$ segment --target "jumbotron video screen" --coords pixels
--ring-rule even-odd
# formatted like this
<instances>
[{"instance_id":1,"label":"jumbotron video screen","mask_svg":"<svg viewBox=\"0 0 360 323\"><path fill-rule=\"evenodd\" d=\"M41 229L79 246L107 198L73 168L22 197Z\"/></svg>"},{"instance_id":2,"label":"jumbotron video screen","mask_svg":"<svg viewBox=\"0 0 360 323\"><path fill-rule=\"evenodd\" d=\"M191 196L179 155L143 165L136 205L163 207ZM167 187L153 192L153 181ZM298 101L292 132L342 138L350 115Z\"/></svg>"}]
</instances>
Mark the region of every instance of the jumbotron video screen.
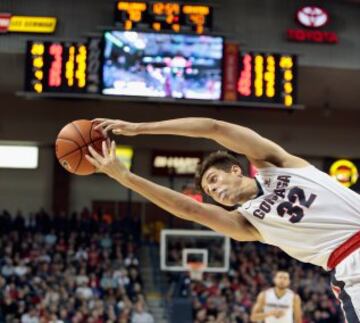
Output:
<instances>
[{"instance_id":1,"label":"jumbotron video screen","mask_svg":"<svg viewBox=\"0 0 360 323\"><path fill-rule=\"evenodd\" d=\"M222 76L223 38L215 36L172 34L150 33L127 31L110 31L104 33L103 95L109 95L157 97L162 98L174 98L217 100L221 99Z\"/></svg>"}]
</instances>

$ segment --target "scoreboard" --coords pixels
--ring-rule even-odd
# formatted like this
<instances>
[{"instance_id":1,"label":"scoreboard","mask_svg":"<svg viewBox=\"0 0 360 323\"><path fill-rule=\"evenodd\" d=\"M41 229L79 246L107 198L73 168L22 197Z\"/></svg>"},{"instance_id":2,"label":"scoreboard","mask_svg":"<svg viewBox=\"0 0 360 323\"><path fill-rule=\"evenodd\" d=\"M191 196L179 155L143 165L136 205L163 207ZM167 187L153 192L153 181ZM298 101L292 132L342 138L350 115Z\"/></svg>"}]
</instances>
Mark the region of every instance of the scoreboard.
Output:
<instances>
[{"instance_id":1,"label":"scoreboard","mask_svg":"<svg viewBox=\"0 0 360 323\"><path fill-rule=\"evenodd\" d=\"M51 92L68 92L79 93L84 92L87 84L87 79L86 75L88 48L85 42L28 41L27 45L26 66L26 73L25 90L36 93Z\"/></svg>"},{"instance_id":2,"label":"scoreboard","mask_svg":"<svg viewBox=\"0 0 360 323\"><path fill-rule=\"evenodd\" d=\"M101 34L96 33L81 40L70 40L66 41L53 39L28 41L26 49L25 80L24 88L26 95L62 96L101 99L106 95L123 96L126 101L129 96L138 97L171 99L185 103L195 99L198 104L202 99L205 104L273 108L302 108L297 103L297 55L240 49L238 43L229 41L222 42L222 48L215 58L210 39L218 36L211 34L213 30L214 6L195 1L182 2L175 0L115 0L113 8L115 26L112 28L115 35L111 41L107 41L105 29ZM163 39L151 42L152 46L142 47L148 37L144 34L161 34ZM185 38L198 37L191 47L187 42L179 42ZM123 40L117 33L127 34ZM141 86L146 90L142 91Z\"/></svg>"},{"instance_id":3,"label":"scoreboard","mask_svg":"<svg viewBox=\"0 0 360 323\"><path fill-rule=\"evenodd\" d=\"M237 83L237 96L239 101L246 101L263 102L283 104L287 107L292 106L296 101L297 76L296 74L297 58L293 55L266 53L240 52L239 73Z\"/></svg>"},{"instance_id":4,"label":"scoreboard","mask_svg":"<svg viewBox=\"0 0 360 323\"><path fill-rule=\"evenodd\" d=\"M101 87L102 37L92 37L82 41L28 41L26 49L25 84L25 91L39 94L44 93L78 93L99 94Z\"/></svg>"},{"instance_id":5,"label":"scoreboard","mask_svg":"<svg viewBox=\"0 0 360 323\"><path fill-rule=\"evenodd\" d=\"M213 8L207 5L189 4L181 4L177 2L169 2L155 1L151 2L123 1L117 1L115 9L115 23L127 30L148 30L182 32L195 32L199 34L212 31Z\"/></svg>"},{"instance_id":6,"label":"scoreboard","mask_svg":"<svg viewBox=\"0 0 360 323\"><path fill-rule=\"evenodd\" d=\"M102 73L104 62L103 38L99 36L77 41L35 40L27 42L25 74L25 93L61 95L68 94L83 97L88 94L95 95L96 99L102 97L103 84L103 77ZM266 105L281 108L293 108L297 103L297 56L288 54L264 52L244 51L236 51L233 56L238 58L232 62L224 58L223 71L229 70L233 71L233 75L230 79L230 86L233 94L230 100L225 93L226 84L223 88L223 100L215 100L219 105L223 104L245 106L251 102L250 106L262 106ZM223 85L226 83L223 77Z\"/></svg>"}]
</instances>

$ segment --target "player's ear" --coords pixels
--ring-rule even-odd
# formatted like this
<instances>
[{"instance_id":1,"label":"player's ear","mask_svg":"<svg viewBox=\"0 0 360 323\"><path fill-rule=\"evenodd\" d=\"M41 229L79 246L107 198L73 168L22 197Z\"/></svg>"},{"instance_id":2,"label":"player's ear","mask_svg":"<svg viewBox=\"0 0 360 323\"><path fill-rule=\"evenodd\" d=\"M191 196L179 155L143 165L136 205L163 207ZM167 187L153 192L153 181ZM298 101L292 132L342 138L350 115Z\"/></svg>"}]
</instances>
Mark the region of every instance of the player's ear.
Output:
<instances>
[{"instance_id":1,"label":"player's ear","mask_svg":"<svg viewBox=\"0 0 360 323\"><path fill-rule=\"evenodd\" d=\"M231 173L237 175L241 176L243 175L241 167L237 165L232 165L231 168Z\"/></svg>"}]
</instances>

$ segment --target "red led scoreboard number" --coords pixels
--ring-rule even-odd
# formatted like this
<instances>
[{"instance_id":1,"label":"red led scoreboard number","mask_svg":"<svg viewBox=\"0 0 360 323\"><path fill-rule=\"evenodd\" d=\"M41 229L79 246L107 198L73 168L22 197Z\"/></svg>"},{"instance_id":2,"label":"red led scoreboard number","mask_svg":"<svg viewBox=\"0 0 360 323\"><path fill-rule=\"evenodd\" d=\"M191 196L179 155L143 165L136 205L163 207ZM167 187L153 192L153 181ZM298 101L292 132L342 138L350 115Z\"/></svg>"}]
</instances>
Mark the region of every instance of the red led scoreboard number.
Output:
<instances>
[{"instance_id":1,"label":"red led scoreboard number","mask_svg":"<svg viewBox=\"0 0 360 323\"><path fill-rule=\"evenodd\" d=\"M80 42L53 42L29 41L27 45L26 64L26 71L25 90L36 93L51 92L70 92L80 93L85 91L87 83L87 59L88 53L87 44Z\"/></svg>"},{"instance_id":2,"label":"red led scoreboard number","mask_svg":"<svg viewBox=\"0 0 360 323\"><path fill-rule=\"evenodd\" d=\"M237 84L238 100L245 101L264 102L282 104L287 107L290 107L296 103L296 56L283 54L245 53L240 53L240 63L239 74Z\"/></svg>"},{"instance_id":3,"label":"red led scoreboard number","mask_svg":"<svg viewBox=\"0 0 360 323\"><path fill-rule=\"evenodd\" d=\"M212 17L213 11L211 6L205 5L198 5L182 4L175 2L162 2L158 1L150 2L124 1L117 1L115 11L115 22L119 24L126 30L147 30L151 29L156 31L195 32L199 34L211 31L212 27Z\"/></svg>"}]
</instances>

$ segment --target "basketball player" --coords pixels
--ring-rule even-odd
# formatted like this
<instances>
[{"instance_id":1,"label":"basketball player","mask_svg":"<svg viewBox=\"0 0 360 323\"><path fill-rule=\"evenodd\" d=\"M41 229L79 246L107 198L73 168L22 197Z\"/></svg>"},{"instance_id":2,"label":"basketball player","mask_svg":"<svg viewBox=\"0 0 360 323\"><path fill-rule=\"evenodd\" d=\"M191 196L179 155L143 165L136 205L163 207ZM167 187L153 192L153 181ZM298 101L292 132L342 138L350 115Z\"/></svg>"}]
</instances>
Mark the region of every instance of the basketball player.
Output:
<instances>
[{"instance_id":1,"label":"basketball player","mask_svg":"<svg viewBox=\"0 0 360 323\"><path fill-rule=\"evenodd\" d=\"M172 214L181 218L199 223L236 240L243 241L258 241L277 246L297 260L320 266L331 272L333 289L341 301L348 323L360 322L360 199L359 195L338 183L333 179L310 164L305 160L289 153L275 143L263 137L249 128L217 120L205 118L184 118L157 122L143 123L131 123L119 120L97 119L98 127L115 134L131 136L142 134L168 134L211 139L230 150L245 156L260 170L256 179L245 176L237 159L226 152L215 152L205 159L201 165L197 179L202 190L219 204L229 207L237 207L233 212L215 205L198 202L184 195L149 181L130 172L115 156L115 142L109 147L103 142L103 157L90 147L91 156L86 157L100 171L111 177L124 186L135 191Z\"/></svg>"},{"instance_id":2,"label":"basketball player","mask_svg":"<svg viewBox=\"0 0 360 323\"><path fill-rule=\"evenodd\" d=\"M265 323L302 323L301 302L300 297L288 288L290 284L289 272L279 271L275 274L274 281L275 287L263 291L258 295L256 303L252 309L251 318L252 321L265 321Z\"/></svg>"}]
</instances>

